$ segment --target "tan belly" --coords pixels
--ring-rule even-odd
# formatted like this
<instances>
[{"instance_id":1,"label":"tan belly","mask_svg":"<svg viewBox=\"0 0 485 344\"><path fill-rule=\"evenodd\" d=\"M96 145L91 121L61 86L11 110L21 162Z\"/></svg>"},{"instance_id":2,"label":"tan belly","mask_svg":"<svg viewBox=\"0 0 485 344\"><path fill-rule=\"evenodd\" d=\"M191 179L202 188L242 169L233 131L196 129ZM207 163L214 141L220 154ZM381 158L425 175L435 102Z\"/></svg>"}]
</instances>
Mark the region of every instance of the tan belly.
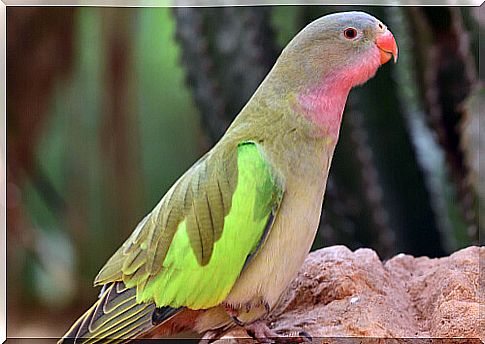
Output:
<instances>
[{"instance_id":1,"label":"tan belly","mask_svg":"<svg viewBox=\"0 0 485 344\"><path fill-rule=\"evenodd\" d=\"M275 305L283 291L296 275L308 253L314 240L320 217L324 190L324 185L310 185L303 187L299 185L287 185L285 197L273 227L263 247L243 272L225 302L235 306L256 306L266 301L271 308Z\"/></svg>"},{"instance_id":2,"label":"tan belly","mask_svg":"<svg viewBox=\"0 0 485 344\"><path fill-rule=\"evenodd\" d=\"M284 199L272 229L262 248L245 269L237 281L224 303L239 312L238 319L247 323L254 321L266 313L267 307L271 308L275 306L283 292L296 275L303 263L312 245L319 222L326 180L321 180L315 185L287 185ZM221 306L210 310L199 319L199 329L204 330L223 326L231 321Z\"/></svg>"}]
</instances>

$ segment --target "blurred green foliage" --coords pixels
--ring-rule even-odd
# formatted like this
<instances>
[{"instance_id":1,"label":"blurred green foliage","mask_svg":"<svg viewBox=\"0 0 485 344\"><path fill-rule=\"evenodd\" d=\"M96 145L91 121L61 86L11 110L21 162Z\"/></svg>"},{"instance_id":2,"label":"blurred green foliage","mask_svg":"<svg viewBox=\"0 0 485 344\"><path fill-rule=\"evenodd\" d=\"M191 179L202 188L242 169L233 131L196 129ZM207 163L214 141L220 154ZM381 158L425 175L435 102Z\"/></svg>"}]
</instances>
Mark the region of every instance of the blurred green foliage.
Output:
<instances>
[{"instance_id":1,"label":"blurred green foliage","mask_svg":"<svg viewBox=\"0 0 485 344\"><path fill-rule=\"evenodd\" d=\"M128 129L138 131L137 161L128 162L137 165L139 176L136 186L143 195L129 223L117 223L116 218L123 209L114 209L113 198L127 197L123 188L111 190L109 173L118 173L106 163L105 140L112 140L113 129L105 127L106 107L106 86L105 75L109 67L107 63L107 40L103 25L105 9L81 8L76 11L74 26L74 58L71 76L58 80L47 95L50 99L41 139L36 143L35 159L50 185L67 204L66 210L53 207L43 196L43 189L36 188L28 177L20 183L21 205L27 222L25 235L34 237L30 253L19 249L23 244L14 231L9 231L9 262L17 260L22 269L9 270L9 280L15 276L18 282L9 284L11 293L25 302L37 300L46 305L52 305L51 293L56 293L61 304L70 303L75 293L86 294L82 297L91 298L97 291L87 289L101 265L125 239L140 218L152 208L171 185L200 155L200 133L198 115L184 82L184 73L178 62L179 50L174 38L174 23L169 8L130 10L130 33L134 45L125 52L134 55L130 67L134 70L133 93L129 95L135 103L131 114L137 127ZM53 262L61 263L61 273L58 277L48 266ZM43 242L58 243L53 247L44 247ZM56 252L63 257L48 255ZM63 292L70 297L61 298ZM116 73L128 73L125 69Z\"/></svg>"}]
</instances>

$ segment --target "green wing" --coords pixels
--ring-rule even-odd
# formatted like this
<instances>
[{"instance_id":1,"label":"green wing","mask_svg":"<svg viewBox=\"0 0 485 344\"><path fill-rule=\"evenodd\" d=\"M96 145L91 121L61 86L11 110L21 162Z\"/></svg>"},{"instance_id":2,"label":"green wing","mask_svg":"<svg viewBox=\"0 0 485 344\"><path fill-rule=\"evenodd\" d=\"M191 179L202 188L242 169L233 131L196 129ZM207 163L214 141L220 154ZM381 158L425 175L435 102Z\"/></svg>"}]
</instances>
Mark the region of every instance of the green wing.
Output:
<instances>
[{"instance_id":1,"label":"green wing","mask_svg":"<svg viewBox=\"0 0 485 344\"><path fill-rule=\"evenodd\" d=\"M153 211L142 220L133 233L102 269L95 280L96 285L122 280L128 288L137 287L137 302L154 301L157 306L186 307L193 309L209 308L219 304L226 298L247 261L260 246L271 226L282 199L283 189L259 146L252 142L243 142L226 154L216 151L207 155L197 162L168 192Z\"/></svg>"}]
</instances>

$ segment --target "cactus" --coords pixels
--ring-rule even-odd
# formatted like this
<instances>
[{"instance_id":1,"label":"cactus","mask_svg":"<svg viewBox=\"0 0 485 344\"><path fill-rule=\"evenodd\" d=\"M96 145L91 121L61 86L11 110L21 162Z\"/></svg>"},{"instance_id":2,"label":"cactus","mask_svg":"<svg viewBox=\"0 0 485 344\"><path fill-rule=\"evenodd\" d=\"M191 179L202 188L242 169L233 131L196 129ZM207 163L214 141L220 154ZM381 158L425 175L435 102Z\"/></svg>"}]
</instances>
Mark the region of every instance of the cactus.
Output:
<instances>
[{"instance_id":1,"label":"cactus","mask_svg":"<svg viewBox=\"0 0 485 344\"><path fill-rule=\"evenodd\" d=\"M418 9L410 9L407 17L412 25L415 34L421 33L416 46L423 44L429 47L426 51L415 49L419 61L420 82L415 85L422 96L425 119L436 137L444 156L443 169L446 173L443 187L447 195L446 209L447 213L441 215L448 217L454 232L448 235L449 242L454 241L451 248L456 249L472 242L477 242L478 237L477 224L477 215L475 210L476 194L467 182L469 170L465 163L463 151L460 146L461 136L460 128L465 115L463 111L463 103L470 94L477 77L471 50L469 35L465 30L463 25L462 14L457 8L444 8L433 11L424 8Z\"/></svg>"},{"instance_id":2,"label":"cactus","mask_svg":"<svg viewBox=\"0 0 485 344\"><path fill-rule=\"evenodd\" d=\"M176 36L182 48L182 62L186 69L188 86L193 90L194 98L202 117L202 123L207 131L208 138L213 144L221 137L225 130L255 90L276 59L276 49L274 43L274 35L269 24L270 14L270 8L258 7L224 7L220 8L174 8L173 14L177 20L177 27Z\"/></svg>"}]
</instances>

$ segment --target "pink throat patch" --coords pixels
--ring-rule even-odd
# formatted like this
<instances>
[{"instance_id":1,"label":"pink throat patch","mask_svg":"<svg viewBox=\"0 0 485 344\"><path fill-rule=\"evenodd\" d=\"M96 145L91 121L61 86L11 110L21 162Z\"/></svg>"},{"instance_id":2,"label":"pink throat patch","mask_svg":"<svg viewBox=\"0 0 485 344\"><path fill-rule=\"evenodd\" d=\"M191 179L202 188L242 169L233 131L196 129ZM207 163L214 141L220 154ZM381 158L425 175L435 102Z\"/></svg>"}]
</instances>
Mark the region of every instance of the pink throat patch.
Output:
<instances>
[{"instance_id":1,"label":"pink throat patch","mask_svg":"<svg viewBox=\"0 0 485 344\"><path fill-rule=\"evenodd\" d=\"M320 84L298 95L298 102L303 116L317 125L322 135L328 135L336 140L338 138L343 112L349 92L351 88L365 82L375 74L380 64L380 55L379 50L376 46L375 49L369 49L369 52L364 56L360 56L358 61L341 69L336 70L325 77Z\"/></svg>"}]
</instances>

